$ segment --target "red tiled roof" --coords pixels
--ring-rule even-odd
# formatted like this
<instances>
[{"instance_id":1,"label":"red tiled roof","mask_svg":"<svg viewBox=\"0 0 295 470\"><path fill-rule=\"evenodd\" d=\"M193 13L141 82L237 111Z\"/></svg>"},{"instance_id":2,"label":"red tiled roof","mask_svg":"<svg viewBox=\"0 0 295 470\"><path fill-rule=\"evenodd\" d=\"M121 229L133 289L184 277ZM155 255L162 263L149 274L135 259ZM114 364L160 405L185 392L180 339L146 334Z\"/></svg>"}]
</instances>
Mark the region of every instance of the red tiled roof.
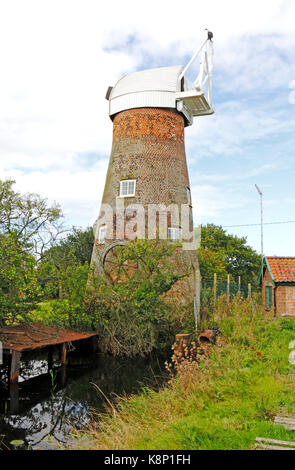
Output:
<instances>
[{"instance_id":1,"label":"red tiled roof","mask_svg":"<svg viewBox=\"0 0 295 470\"><path fill-rule=\"evenodd\" d=\"M295 257L266 257L269 264L271 271L276 282L295 282Z\"/></svg>"}]
</instances>

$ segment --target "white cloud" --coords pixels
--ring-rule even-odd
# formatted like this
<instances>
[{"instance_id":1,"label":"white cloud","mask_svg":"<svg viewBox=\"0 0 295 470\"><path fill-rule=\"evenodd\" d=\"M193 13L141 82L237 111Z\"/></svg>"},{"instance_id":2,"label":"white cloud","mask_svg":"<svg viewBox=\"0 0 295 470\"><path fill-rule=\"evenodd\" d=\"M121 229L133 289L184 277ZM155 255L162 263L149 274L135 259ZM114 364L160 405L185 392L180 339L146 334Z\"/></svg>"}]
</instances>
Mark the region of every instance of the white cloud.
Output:
<instances>
[{"instance_id":1,"label":"white cloud","mask_svg":"<svg viewBox=\"0 0 295 470\"><path fill-rule=\"evenodd\" d=\"M90 169L73 168L72 170L66 169L51 170L47 172L41 171L32 171L28 173L18 170L4 172L0 172L0 178L5 179L11 178L16 180L15 189L23 193L32 192L40 194L48 198L49 203L61 203L67 225L82 225L86 226L94 222L98 215L100 201L103 193L105 177L108 161L106 160L101 160Z\"/></svg>"},{"instance_id":2,"label":"white cloud","mask_svg":"<svg viewBox=\"0 0 295 470\"><path fill-rule=\"evenodd\" d=\"M289 91L288 84L295 76L294 61L295 39L294 30L295 2L283 0L213 1L205 3L189 0L182 5L178 2L151 0L147 3L130 0L109 3L92 0L11 0L0 4L0 177L15 176L19 190L38 192L52 200L60 202L69 220L91 220L98 209L99 198L102 193L108 157L111 149L112 125L108 117L108 104L104 98L107 87L113 84L124 74L145 66L184 63L199 44L201 30L208 26L215 33L215 71L214 86L219 98L214 116L197 120L192 128L187 129L187 149L192 168L199 157L240 155L247 146L278 133L290 133L294 127L294 120L286 121L278 99L270 94L272 102L266 100L265 91L286 87L286 105ZM192 186L200 201L202 214L209 216L244 202L232 202L228 196L217 187L206 185ZM263 105L251 101L253 91L266 101ZM226 180L225 175L219 175L219 181ZM88 153L97 157L90 160ZM263 171L271 170L261 166Z\"/></svg>"}]
</instances>

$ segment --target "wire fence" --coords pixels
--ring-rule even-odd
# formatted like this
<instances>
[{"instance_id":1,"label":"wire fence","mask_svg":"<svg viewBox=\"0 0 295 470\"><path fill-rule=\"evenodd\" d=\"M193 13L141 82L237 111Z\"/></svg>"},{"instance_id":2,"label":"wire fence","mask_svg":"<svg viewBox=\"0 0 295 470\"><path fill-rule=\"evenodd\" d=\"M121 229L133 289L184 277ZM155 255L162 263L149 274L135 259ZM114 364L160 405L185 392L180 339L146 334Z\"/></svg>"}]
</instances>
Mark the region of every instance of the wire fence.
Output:
<instances>
[{"instance_id":1,"label":"wire fence","mask_svg":"<svg viewBox=\"0 0 295 470\"><path fill-rule=\"evenodd\" d=\"M231 301L236 295L240 295L244 299L251 299L252 295L252 286L249 282L247 285L242 283L240 275L238 278L238 282L234 282L230 277L230 275L228 275L226 280L222 279L218 279L216 272L212 279L207 279L201 278L200 286L201 292L201 297L208 297L209 294L213 298L215 303L217 298L223 295L227 295L228 301Z\"/></svg>"},{"instance_id":2,"label":"wire fence","mask_svg":"<svg viewBox=\"0 0 295 470\"><path fill-rule=\"evenodd\" d=\"M226 296L227 302L231 302L238 294L241 299L251 302L253 301L252 294L252 287L250 283L246 285L241 282L241 278L239 276L238 282L233 282L229 275L226 280L222 279L218 279L215 273L213 279L201 279L200 284L200 319L207 319L211 318L212 313L219 297Z\"/></svg>"},{"instance_id":3,"label":"wire fence","mask_svg":"<svg viewBox=\"0 0 295 470\"><path fill-rule=\"evenodd\" d=\"M251 295L251 290L250 285L246 285L232 282L222 281L216 281L216 285L213 279L212 281L206 280L201 280L201 289L211 289L213 293L216 291L216 298L226 294L231 298L239 293L245 300Z\"/></svg>"}]
</instances>

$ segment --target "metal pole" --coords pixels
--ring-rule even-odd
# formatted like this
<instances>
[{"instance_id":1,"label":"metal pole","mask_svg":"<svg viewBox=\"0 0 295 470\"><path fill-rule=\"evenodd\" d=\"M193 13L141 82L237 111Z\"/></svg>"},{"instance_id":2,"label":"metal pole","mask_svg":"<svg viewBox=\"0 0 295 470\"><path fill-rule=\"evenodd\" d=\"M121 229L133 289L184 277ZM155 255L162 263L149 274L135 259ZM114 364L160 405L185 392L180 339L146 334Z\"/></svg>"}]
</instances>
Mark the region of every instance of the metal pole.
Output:
<instances>
[{"instance_id":1,"label":"metal pole","mask_svg":"<svg viewBox=\"0 0 295 470\"><path fill-rule=\"evenodd\" d=\"M263 194L259 187L255 184L255 186L260 196L260 200L261 218L261 271L263 276L263 260L264 256L263 237Z\"/></svg>"}]
</instances>

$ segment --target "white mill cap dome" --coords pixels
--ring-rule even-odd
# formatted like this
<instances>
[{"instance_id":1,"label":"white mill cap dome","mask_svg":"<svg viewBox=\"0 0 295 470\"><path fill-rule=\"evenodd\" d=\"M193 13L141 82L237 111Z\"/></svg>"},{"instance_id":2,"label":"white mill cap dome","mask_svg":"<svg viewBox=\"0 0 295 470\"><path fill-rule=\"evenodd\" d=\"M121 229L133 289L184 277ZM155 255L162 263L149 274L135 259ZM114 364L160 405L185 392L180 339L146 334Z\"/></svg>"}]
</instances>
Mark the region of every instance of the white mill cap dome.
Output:
<instances>
[{"instance_id":1,"label":"white mill cap dome","mask_svg":"<svg viewBox=\"0 0 295 470\"><path fill-rule=\"evenodd\" d=\"M200 48L194 55L186 67L180 66L173 66L150 69L131 73L124 76L118 81L114 87L109 87L106 97L109 101L109 114L111 118L116 114L122 111L135 108L151 107L175 109L184 115L185 119L186 125L191 125L193 121L193 116L198 116L211 114L214 112L211 101L212 44L211 42L212 36L208 36ZM200 63L200 72L191 89L189 90L185 74L193 62L200 52L202 53L202 59ZM208 82L208 98L205 97L204 85Z\"/></svg>"},{"instance_id":2,"label":"white mill cap dome","mask_svg":"<svg viewBox=\"0 0 295 470\"><path fill-rule=\"evenodd\" d=\"M183 66L173 66L144 70L125 75L117 83L112 89L109 98L109 114L112 116L121 111L134 108L148 107L171 108L176 108L175 92L181 91L181 85L178 79L183 69Z\"/></svg>"}]
</instances>

